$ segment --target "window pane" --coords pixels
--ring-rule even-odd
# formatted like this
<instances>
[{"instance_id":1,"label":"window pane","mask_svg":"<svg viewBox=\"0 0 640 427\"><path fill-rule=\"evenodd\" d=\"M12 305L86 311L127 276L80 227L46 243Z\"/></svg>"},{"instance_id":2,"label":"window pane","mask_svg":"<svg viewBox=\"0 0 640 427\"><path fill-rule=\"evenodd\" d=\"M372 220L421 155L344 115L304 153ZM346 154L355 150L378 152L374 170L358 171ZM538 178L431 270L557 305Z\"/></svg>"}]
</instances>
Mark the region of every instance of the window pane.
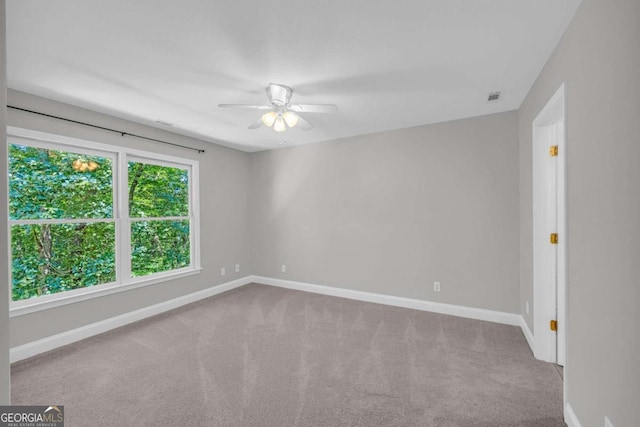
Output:
<instances>
[{"instance_id":1,"label":"window pane","mask_svg":"<svg viewBox=\"0 0 640 427\"><path fill-rule=\"evenodd\" d=\"M189 220L170 221L166 220L156 220L154 221L139 221L133 222L131 228L132 250L132 263L131 268L132 276L142 276L155 273L190 266L190 224Z\"/></svg>"},{"instance_id":2,"label":"window pane","mask_svg":"<svg viewBox=\"0 0 640 427\"><path fill-rule=\"evenodd\" d=\"M110 158L84 155L71 152L46 149L12 144L9 148L9 210L11 219L50 219L111 218L113 210L112 171L112 162Z\"/></svg>"},{"instance_id":3,"label":"window pane","mask_svg":"<svg viewBox=\"0 0 640 427\"><path fill-rule=\"evenodd\" d=\"M16 225L11 227L12 253L12 296L14 301L22 300L42 295L56 293L115 281L115 225L111 223L75 223L65 224Z\"/></svg>"},{"instance_id":4,"label":"window pane","mask_svg":"<svg viewBox=\"0 0 640 427\"><path fill-rule=\"evenodd\" d=\"M136 162L128 162L129 204L130 217L156 217L189 216L189 193L188 170L184 169Z\"/></svg>"}]
</instances>

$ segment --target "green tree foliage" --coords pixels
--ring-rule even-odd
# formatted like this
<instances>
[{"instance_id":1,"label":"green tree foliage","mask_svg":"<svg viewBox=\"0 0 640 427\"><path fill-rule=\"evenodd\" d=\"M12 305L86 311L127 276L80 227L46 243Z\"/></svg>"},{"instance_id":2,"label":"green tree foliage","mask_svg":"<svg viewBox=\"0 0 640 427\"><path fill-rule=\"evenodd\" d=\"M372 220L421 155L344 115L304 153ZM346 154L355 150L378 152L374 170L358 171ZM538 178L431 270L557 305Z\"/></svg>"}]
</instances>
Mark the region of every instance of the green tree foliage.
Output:
<instances>
[{"instance_id":1,"label":"green tree foliage","mask_svg":"<svg viewBox=\"0 0 640 427\"><path fill-rule=\"evenodd\" d=\"M74 153L16 145L10 145L9 152L10 175L9 192L9 209L10 219L20 220L31 219L60 219L109 218L113 216L112 163L110 158L82 155Z\"/></svg>"},{"instance_id":2,"label":"green tree foliage","mask_svg":"<svg viewBox=\"0 0 640 427\"><path fill-rule=\"evenodd\" d=\"M144 218L144 221L132 221L131 228L132 251L131 268L132 276L140 276L185 267L190 264L189 220L161 220L152 218L173 217L187 217L189 213L189 195L188 170L137 162L128 162L129 191L128 195L130 218Z\"/></svg>"},{"instance_id":3,"label":"green tree foliage","mask_svg":"<svg viewBox=\"0 0 640 427\"><path fill-rule=\"evenodd\" d=\"M188 216L189 199L188 171L184 169L137 162L128 162L129 196L129 212L131 218L173 217Z\"/></svg>"},{"instance_id":4,"label":"green tree foliage","mask_svg":"<svg viewBox=\"0 0 640 427\"><path fill-rule=\"evenodd\" d=\"M113 216L112 162L109 158L17 145L9 145L9 211L11 220L108 219ZM11 230L12 252L12 295L17 300L115 281L115 225L111 222L86 223L78 221L64 224L48 223L12 225Z\"/></svg>"},{"instance_id":5,"label":"green tree foliage","mask_svg":"<svg viewBox=\"0 0 640 427\"><path fill-rule=\"evenodd\" d=\"M18 300L116 281L116 228L113 219L113 166L111 158L12 144L9 148L9 211L11 220L12 268L12 300ZM137 276L188 266L190 262L189 220L153 220L159 217L188 217L188 172L183 169L130 162L129 197L131 217L146 219L132 223L132 275ZM99 222L86 222L90 219Z\"/></svg>"},{"instance_id":6,"label":"green tree foliage","mask_svg":"<svg viewBox=\"0 0 640 427\"><path fill-rule=\"evenodd\" d=\"M71 224L21 225L11 227L12 239L12 270L13 300L20 300L42 295L56 293L115 281L115 227L113 223L75 223Z\"/></svg>"},{"instance_id":7,"label":"green tree foliage","mask_svg":"<svg viewBox=\"0 0 640 427\"><path fill-rule=\"evenodd\" d=\"M132 223L132 256L131 263L132 276L142 276L158 272L185 267L190 264L189 225L189 220L169 221L155 220L157 221L137 221Z\"/></svg>"}]
</instances>

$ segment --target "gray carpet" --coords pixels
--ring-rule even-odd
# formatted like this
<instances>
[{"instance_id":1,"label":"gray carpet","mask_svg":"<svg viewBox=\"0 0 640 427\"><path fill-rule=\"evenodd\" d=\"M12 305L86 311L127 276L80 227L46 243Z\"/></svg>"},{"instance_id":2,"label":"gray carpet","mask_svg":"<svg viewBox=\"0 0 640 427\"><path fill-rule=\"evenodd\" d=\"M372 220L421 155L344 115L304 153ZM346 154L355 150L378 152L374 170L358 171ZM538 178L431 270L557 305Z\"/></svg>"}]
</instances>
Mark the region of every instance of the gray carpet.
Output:
<instances>
[{"instance_id":1,"label":"gray carpet","mask_svg":"<svg viewBox=\"0 0 640 427\"><path fill-rule=\"evenodd\" d=\"M535 361L519 328L497 324L252 284L12 365L12 396L14 404L64 404L67 426L409 426L547 427L562 426L562 381L553 365Z\"/></svg>"}]
</instances>

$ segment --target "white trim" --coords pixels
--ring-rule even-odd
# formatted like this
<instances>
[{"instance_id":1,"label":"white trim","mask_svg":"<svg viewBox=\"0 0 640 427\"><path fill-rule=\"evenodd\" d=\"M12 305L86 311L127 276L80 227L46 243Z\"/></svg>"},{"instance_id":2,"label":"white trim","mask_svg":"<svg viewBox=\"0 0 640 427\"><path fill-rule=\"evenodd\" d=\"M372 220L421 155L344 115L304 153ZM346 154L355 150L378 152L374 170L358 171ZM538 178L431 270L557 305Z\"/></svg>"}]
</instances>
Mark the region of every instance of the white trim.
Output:
<instances>
[{"instance_id":1,"label":"white trim","mask_svg":"<svg viewBox=\"0 0 640 427\"><path fill-rule=\"evenodd\" d=\"M199 167L199 162L193 162L189 171L189 180L190 184L189 189L189 206L190 210L189 215L191 219L191 264L197 268L201 267L200 238L201 231L200 224L200 189L199 184L200 180Z\"/></svg>"},{"instance_id":2,"label":"white trim","mask_svg":"<svg viewBox=\"0 0 640 427\"><path fill-rule=\"evenodd\" d=\"M569 427L582 427L582 425L578 419L577 415L576 415L571 406L568 402L565 406L564 411L564 420L568 426Z\"/></svg>"},{"instance_id":3,"label":"white trim","mask_svg":"<svg viewBox=\"0 0 640 427\"><path fill-rule=\"evenodd\" d=\"M251 282L251 275L246 277L231 281L160 303L77 328L19 346L10 349L10 362L13 363L95 335L168 311L190 303L198 301L247 284Z\"/></svg>"},{"instance_id":4,"label":"white trim","mask_svg":"<svg viewBox=\"0 0 640 427\"><path fill-rule=\"evenodd\" d=\"M567 313L568 309L567 300L567 261L568 239L567 224L568 220L567 213L567 158L567 141L564 90L564 86L562 86L563 94L563 110L561 119L558 125L558 142L559 148L557 178L557 202L558 206L557 217L558 234L563 237L558 246L557 269L557 320L559 324L557 340L557 364L565 366L566 362L568 318Z\"/></svg>"},{"instance_id":5,"label":"white trim","mask_svg":"<svg viewBox=\"0 0 640 427\"><path fill-rule=\"evenodd\" d=\"M157 221L190 221L192 218L188 216L174 216L170 217L130 217L129 220L130 222Z\"/></svg>"},{"instance_id":6,"label":"white trim","mask_svg":"<svg viewBox=\"0 0 640 427\"><path fill-rule=\"evenodd\" d=\"M128 197L124 197L122 200L117 196L120 194L128 194L128 166L125 153L118 153L117 172L115 167L114 170L114 200L117 200L117 208L114 212L117 216L116 241L116 283L125 283L128 278L131 278L131 244L118 245L117 242L131 242L131 226L124 220L129 216Z\"/></svg>"},{"instance_id":7,"label":"white trim","mask_svg":"<svg viewBox=\"0 0 640 427\"><path fill-rule=\"evenodd\" d=\"M12 141L11 144L17 143L19 145L40 148L44 148L59 151L62 149L69 152L94 157L102 157L111 159L113 165L116 161L117 154L114 149L109 149L107 144L101 144L101 147L95 146L95 148L91 146L91 142L77 139L34 131L9 126L7 129L7 137L11 137ZM72 143L64 142L66 140L73 141ZM51 139L47 136L55 136Z\"/></svg>"},{"instance_id":8,"label":"white trim","mask_svg":"<svg viewBox=\"0 0 640 427\"><path fill-rule=\"evenodd\" d=\"M516 314L469 307L394 296L327 286L294 281L257 276L251 276L252 281L262 284L332 296L388 305L462 317L516 326L520 325L520 315Z\"/></svg>"},{"instance_id":9,"label":"white trim","mask_svg":"<svg viewBox=\"0 0 640 427\"><path fill-rule=\"evenodd\" d=\"M563 83L532 122L533 225L533 323L535 332L534 339L534 355L538 360L565 365L566 337L566 252L567 244L566 221L566 145L565 89ZM555 160L548 156L549 145L558 144L559 154ZM551 232L559 233L558 245L549 245L548 237ZM548 326L551 319L556 319L559 324L558 333L551 331Z\"/></svg>"},{"instance_id":10,"label":"white trim","mask_svg":"<svg viewBox=\"0 0 640 427\"><path fill-rule=\"evenodd\" d=\"M79 218L75 219L71 218L66 218L64 219L35 219L13 220L9 220L10 226L27 225L54 224L56 225L61 224L84 224L107 223L115 223L117 219L111 218Z\"/></svg>"},{"instance_id":11,"label":"white trim","mask_svg":"<svg viewBox=\"0 0 640 427\"><path fill-rule=\"evenodd\" d=\"M55 294L41 296L36 298L12 302L10 308L10 316L11 318L35 312L78 302L115 293L123 292L164 282L170 280L174 280L201 273L202 268L186 268L179 270L173 270L157 273L152 276L141 276L136 278L132 281L125 284L120 284L113 282L63 292Z\"/></svg>"},{"instance_id":12,"label":"white trim","mask_svg":"<svg viewBox=\"0 0 640 427\"><path fill-rule=\"evenodd\" d=\"M523 332L525 338L532 352L534 352L534 338L533 334L529 328L524 316L520 316L520 326Z\"/></svg>"},{"instance_id":13,"label":"white trim","mask_svg":"<svg viewBox=\"0 0 640 427\"><path fill-rule=\"evenodd\" d=\"M177 169L180 169L188 171L189 167L185 167L184 163L177 162L173 162L169 160L159 160L154 157L156 156L150 157L148 155L144 156L139 154L135 155L129 155L130 152L128 152L126 163L131 162L149 164L159 166L165 166Z\"/></svg>"}]
</instances>

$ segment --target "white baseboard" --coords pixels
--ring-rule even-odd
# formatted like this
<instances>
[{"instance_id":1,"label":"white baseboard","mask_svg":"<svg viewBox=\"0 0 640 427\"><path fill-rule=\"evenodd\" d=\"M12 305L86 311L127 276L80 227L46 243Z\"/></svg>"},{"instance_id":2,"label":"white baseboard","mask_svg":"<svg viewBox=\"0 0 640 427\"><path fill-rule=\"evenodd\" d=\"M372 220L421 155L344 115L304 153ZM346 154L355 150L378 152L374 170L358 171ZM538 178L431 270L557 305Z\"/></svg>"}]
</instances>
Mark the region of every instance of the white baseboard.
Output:
<instances>
[{"instance_id":1,"label":"white baseboard","mask_svg":"<svg viewBox=\"0 0 640 427\"><path fill-rule=\"evenodd\" d=\"M568 426L569 427L582 427L582 426L577 417L570 404L568 402L565 406L564 413L564 420Z\"/></svg>"},{"instance_id":2,"label":"white baseboard","mask_svg":"<svg viewBox=\"0 0 640 427\"><path fill-rule=\"evenodd\" d=\"M532 352L535 354L534 347L534 339L533 334L529 328L523 316L520 316L520 326L522 330L526 340Z\"/></svg>"},{"instance_id":3,"label":"white baseboard","mask_svg":"<svg viewBox=\"0 0 640 427\"><path fill-rule=\"evenodd\" d=\"M516 326L521 326L520 315L483 309L434 302L367 292L287 280L256 276L251 276L252 281L262 284L297 290L369 302L438 313Z\"/></svg>"},{"instance_id":4,"label":"white baseboard","mask_svg":"<svg viewBox=\"0 0 640 427\"><path fill-rule=\"evenodd\" d=\"M242 278L134 311L116 316L111 318L15 347L10 349L10 361L13 363L60 347L173 309L253 282L290 289L375 303L457 316L467 318L487 321L521 327L530 346L533 342L531 334L522 316L516 314L469 307L394 296L294 281L257 276L247 276Z\"/></svg>"},{"instance_id":5,"label":"white baseboard","mask_svg":"<svg viewBox=\"0 0 640 427\"><path fill-rule=\"evenodd\" d=\"M19 346L10 349L10 359L11 363L19 361L89 337L171 310L190 303L198 301L247 284L252 282L252 275L192 293L154 305L130 312L64 332Z\"/></svg>"}]
</instances>

